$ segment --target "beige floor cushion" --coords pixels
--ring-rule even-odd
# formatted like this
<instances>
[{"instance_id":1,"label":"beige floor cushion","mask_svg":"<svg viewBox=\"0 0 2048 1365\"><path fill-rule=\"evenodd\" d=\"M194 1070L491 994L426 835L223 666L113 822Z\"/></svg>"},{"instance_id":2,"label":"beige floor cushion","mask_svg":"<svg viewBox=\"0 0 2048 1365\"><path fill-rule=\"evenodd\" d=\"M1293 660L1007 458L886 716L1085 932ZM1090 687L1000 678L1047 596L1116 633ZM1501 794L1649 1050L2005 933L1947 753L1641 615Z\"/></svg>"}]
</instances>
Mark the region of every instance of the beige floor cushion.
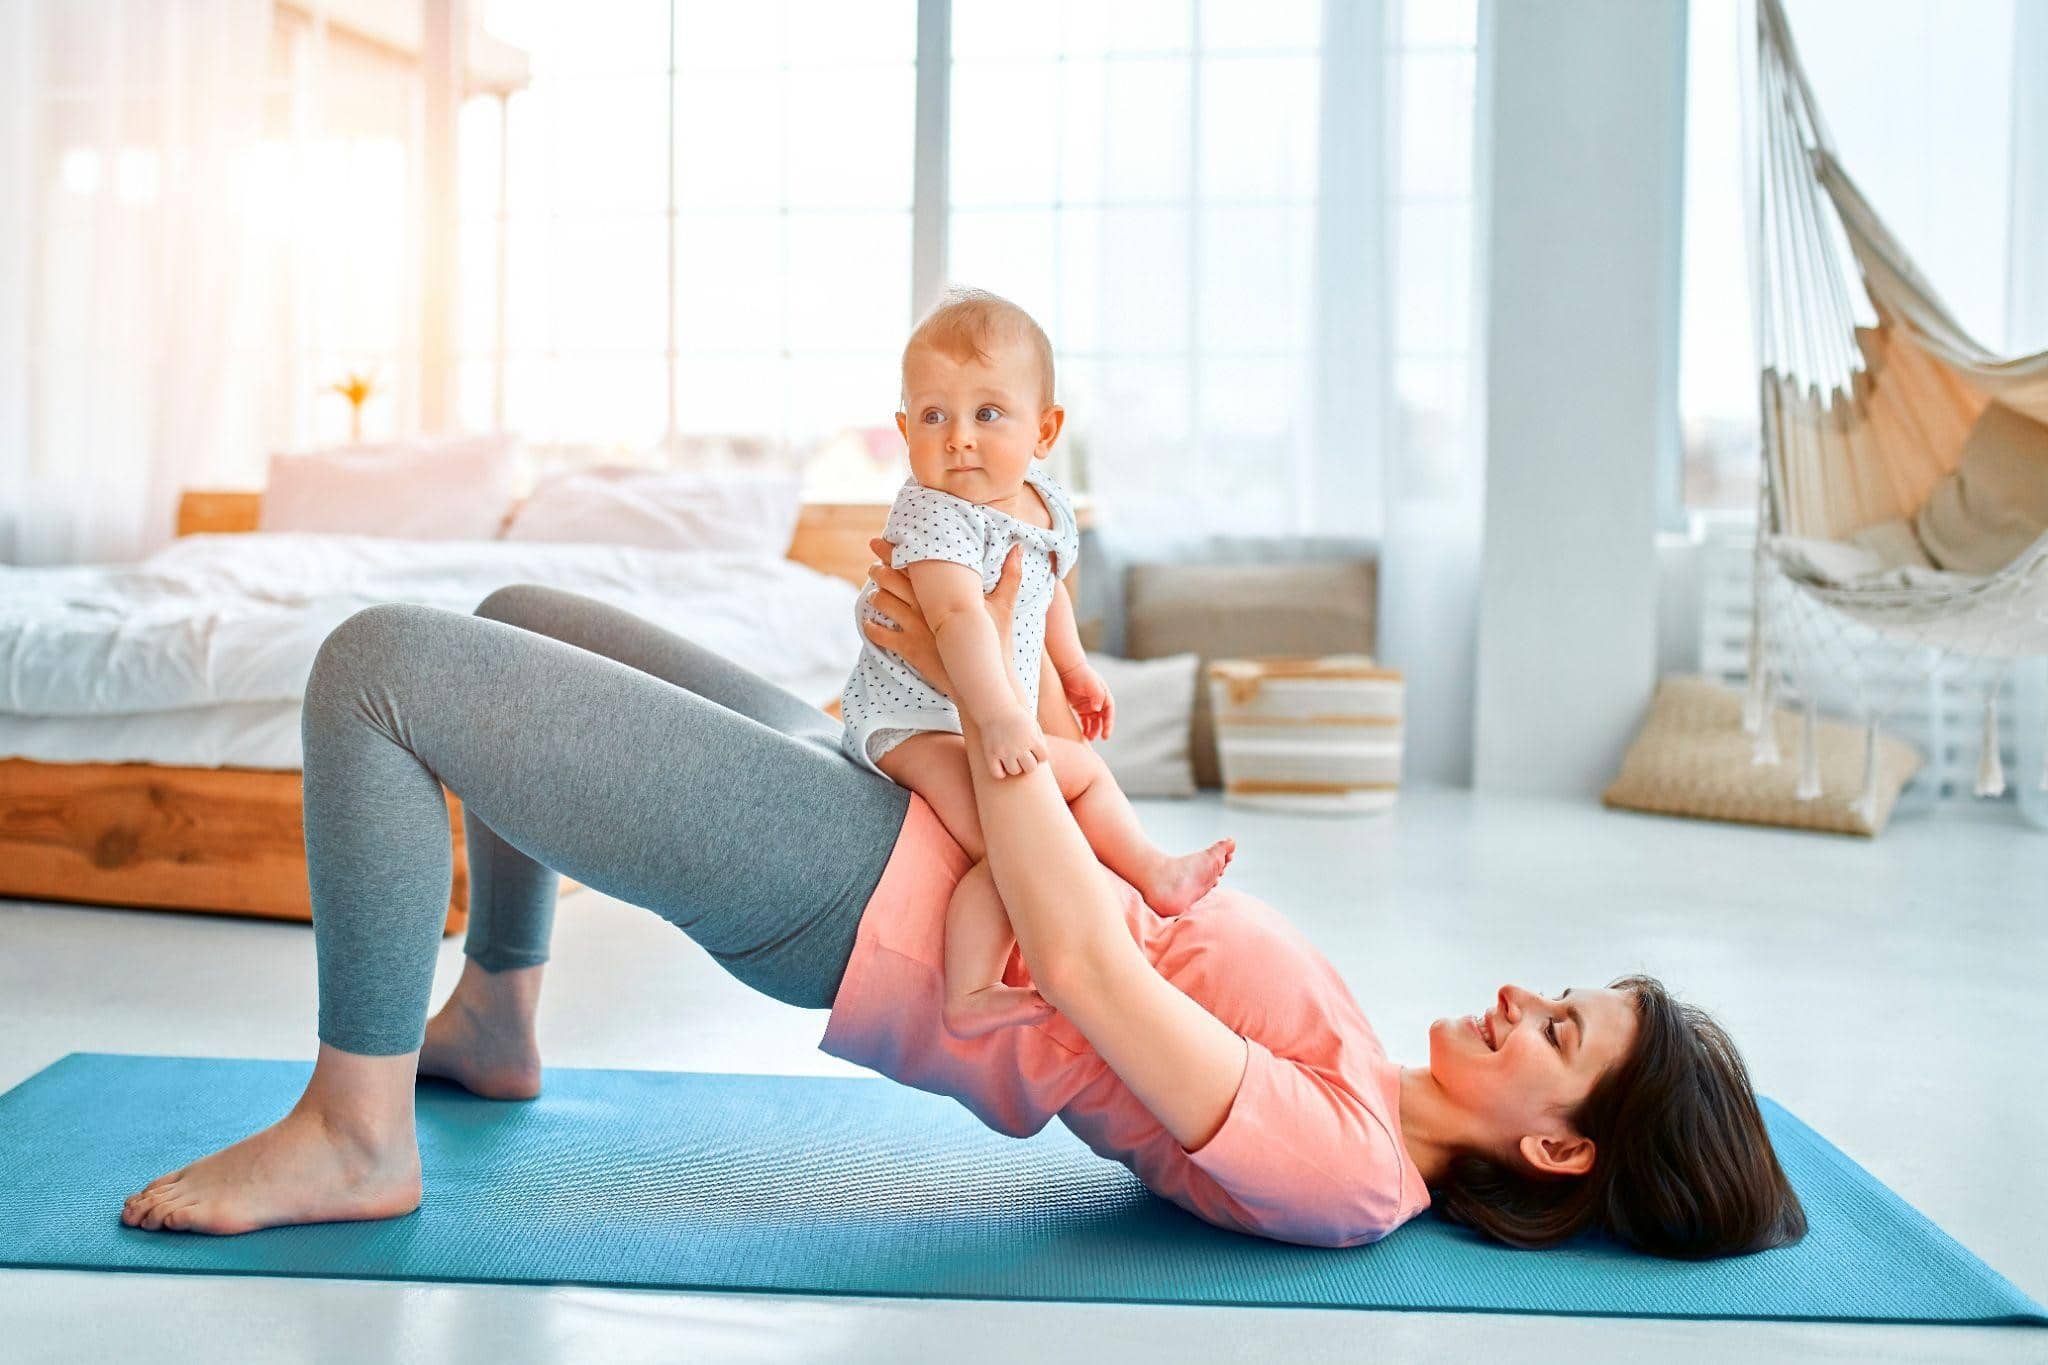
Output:
<instances>
[{"instance_id":1,"label":"beige floor cushion","mask_svg":"<svg viewBox=\"0 0 2048 1365\"><path fill-rule=\"evenodd\" d=\"M1778 707L1773 716L1782 761L1775 765L1753 765L1754 738L1741 726L1743 694L1705 678L1670 674L1659 682L1648 719L1627 752L1620 775L1603 794L1605 805L1649 812L1872 836L1884 828L1901 790L1923 763L1915 747L1880 730L1877 752L1878 776L1874 820L1867 820L1854 806L1863 789L1864 734L1860 725L1822 719L1816 730L1821 796L1806 802L1796 798L1803 717L1793 710Z\"/></svg>"}]
</instances>

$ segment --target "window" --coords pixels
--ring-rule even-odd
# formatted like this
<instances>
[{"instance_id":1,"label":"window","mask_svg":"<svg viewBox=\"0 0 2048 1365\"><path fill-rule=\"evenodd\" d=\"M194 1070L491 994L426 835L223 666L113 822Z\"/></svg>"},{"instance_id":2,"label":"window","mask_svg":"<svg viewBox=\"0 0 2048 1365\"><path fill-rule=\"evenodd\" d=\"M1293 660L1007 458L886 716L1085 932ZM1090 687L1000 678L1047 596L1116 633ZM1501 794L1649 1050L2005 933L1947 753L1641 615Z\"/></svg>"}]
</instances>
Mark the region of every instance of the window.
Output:
<instances>
[{"instance_id":1,"label":"window","mask_svg":"<svg viewBox=\"0 0 2048 1365\"><path fill-rule=\"evenodd\" d=\"M1446 496L1467 477L1475 0L1388 0L1387 30L1362 47L1385 67L1355 70L1325 44L1323 0L1148 0L1114 4L952 0L945 82L947 146L921 150L944 169L945 279L1004 292L1032 311L1053 338L1067 422L1056 470L1078 488L1171 516L1187 488L1243 530L1370 532L1378 515L1385 452L1399 451L1398 483L1409 496ZM727 6L646 0L572 12L537 0L485 0L485 25L531 55L531 88L464 109L462 414L466 424L517 429L537 448L689 462L801 458L812 496L888 498L905 473L893 420L900 344L912 320L918 5L798 3ZM1354 239L1318 240L1323 120L1356 117L1387 145L1373 160L1389 179L1353 193L1367 229ZM1381 360L1365 429L1335 431L1314 390L1319 360L1335 325L1370 328ZM1366 321L1318 316L1340 271Z\"/></svg>"},{"instance_id":2,"label":"window","mask_svg":"<svg viewBox=\"0 0 2048 1365\"><path fill-rule=\"evenodd\" d=\"M471 101L462 114L463 421L518 430L539 448L578 446L631 457L657 446L684 460L754 459L817 445L842 429L893 425L896 351L908 326L915 5L852 7L817 2L732 6L653 1L582 8L501 0L485 7L486 26L530 54L533 83L506 103Z\"/></svg>"},{"instance_id":3,"label":"window","mask_svg":"<svg viewBox=\"0 0 2048 1365\"><path fill-rule=\"evenodd\" d=\"M999 0L954 0L948 270L951 279L997 290L1029 309L1055 342L1067 431L1056 451L1067 477L1149 519L1185 518L1213 505L1245 528L1287 524L1297 501L1301 449L1314 433L1309 399L1322 5L1316 0L1246 6L1187 2L1110 6L1076 3L1040 11Z\"/></svg>"}]
</instances>

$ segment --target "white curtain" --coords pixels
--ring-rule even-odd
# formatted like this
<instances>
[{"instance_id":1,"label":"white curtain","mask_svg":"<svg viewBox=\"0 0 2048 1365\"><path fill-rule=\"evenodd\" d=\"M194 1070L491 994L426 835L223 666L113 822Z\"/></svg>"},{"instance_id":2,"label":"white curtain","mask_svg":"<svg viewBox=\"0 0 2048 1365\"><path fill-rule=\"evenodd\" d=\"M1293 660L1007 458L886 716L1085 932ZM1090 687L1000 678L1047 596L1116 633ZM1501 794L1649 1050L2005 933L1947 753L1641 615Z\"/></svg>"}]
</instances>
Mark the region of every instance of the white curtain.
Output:
<instances>
[{"instance_id":1,"label":"white curtain","mask_svg":"<svg viewBox=\"0 0 2048 1365\"><path fill-rule=\"evenodd\" d=\"M271 0L3 0L0 45L8 71L0 84L0 215L0 365L0 560L25 564L130 559L169 536L178 489L218 480L229 349L243 249L236 177L259 133Z\"/></svg>"}]
</instances>

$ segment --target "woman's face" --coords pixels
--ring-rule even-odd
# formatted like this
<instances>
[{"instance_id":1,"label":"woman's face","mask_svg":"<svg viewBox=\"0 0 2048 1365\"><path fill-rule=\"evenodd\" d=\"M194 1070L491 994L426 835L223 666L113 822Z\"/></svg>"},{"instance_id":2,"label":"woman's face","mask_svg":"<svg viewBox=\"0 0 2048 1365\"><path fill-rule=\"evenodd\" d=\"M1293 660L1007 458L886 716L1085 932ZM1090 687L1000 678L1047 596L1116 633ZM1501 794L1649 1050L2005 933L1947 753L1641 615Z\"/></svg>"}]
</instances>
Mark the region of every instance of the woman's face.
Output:
<instances>
[{"instance_id":1,"label":"woman's face","mask_svg":"<svg viewBox=\"0 0 2048 1365\"><path fill-rule=\"evenodd\" d=\"M1638 1029L1635 1002L1630 993L1610 988L1570 988L1550 997L1507 984L1484 1013L1436 1020L1429 1033L1429 1071L1443 1093L1475 1118L1497 1156L1520 1149L1523 1137L1560 1138L1574 1135L1566 1116L1575 1111L1606 1070L1628 1054Z\"/></svg>"}]
</instances>

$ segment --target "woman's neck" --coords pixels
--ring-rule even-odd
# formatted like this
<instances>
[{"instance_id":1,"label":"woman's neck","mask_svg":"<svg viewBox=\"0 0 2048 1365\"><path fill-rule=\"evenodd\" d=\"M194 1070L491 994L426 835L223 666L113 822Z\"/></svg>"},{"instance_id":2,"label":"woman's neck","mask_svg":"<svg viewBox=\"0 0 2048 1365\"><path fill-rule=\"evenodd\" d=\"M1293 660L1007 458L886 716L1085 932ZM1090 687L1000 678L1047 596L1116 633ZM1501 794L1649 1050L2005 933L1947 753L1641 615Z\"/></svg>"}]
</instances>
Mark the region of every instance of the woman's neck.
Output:
<instances>
[{"instance_id":1,"label":"woman's neck","mask_svg":"<svg viewBox=\"0 0 2048 1365\"><path fill-rule=\"evenodd\" d=\"M1439 1088L1427 1067L1403 1067L1400 1074L1400 1099L1399 1130L1402 1142L1426 1185L1435 1186L1448 1172L1453 1159L1471 1148L1465 1116Z\"/></svg>"}]
</instances>

